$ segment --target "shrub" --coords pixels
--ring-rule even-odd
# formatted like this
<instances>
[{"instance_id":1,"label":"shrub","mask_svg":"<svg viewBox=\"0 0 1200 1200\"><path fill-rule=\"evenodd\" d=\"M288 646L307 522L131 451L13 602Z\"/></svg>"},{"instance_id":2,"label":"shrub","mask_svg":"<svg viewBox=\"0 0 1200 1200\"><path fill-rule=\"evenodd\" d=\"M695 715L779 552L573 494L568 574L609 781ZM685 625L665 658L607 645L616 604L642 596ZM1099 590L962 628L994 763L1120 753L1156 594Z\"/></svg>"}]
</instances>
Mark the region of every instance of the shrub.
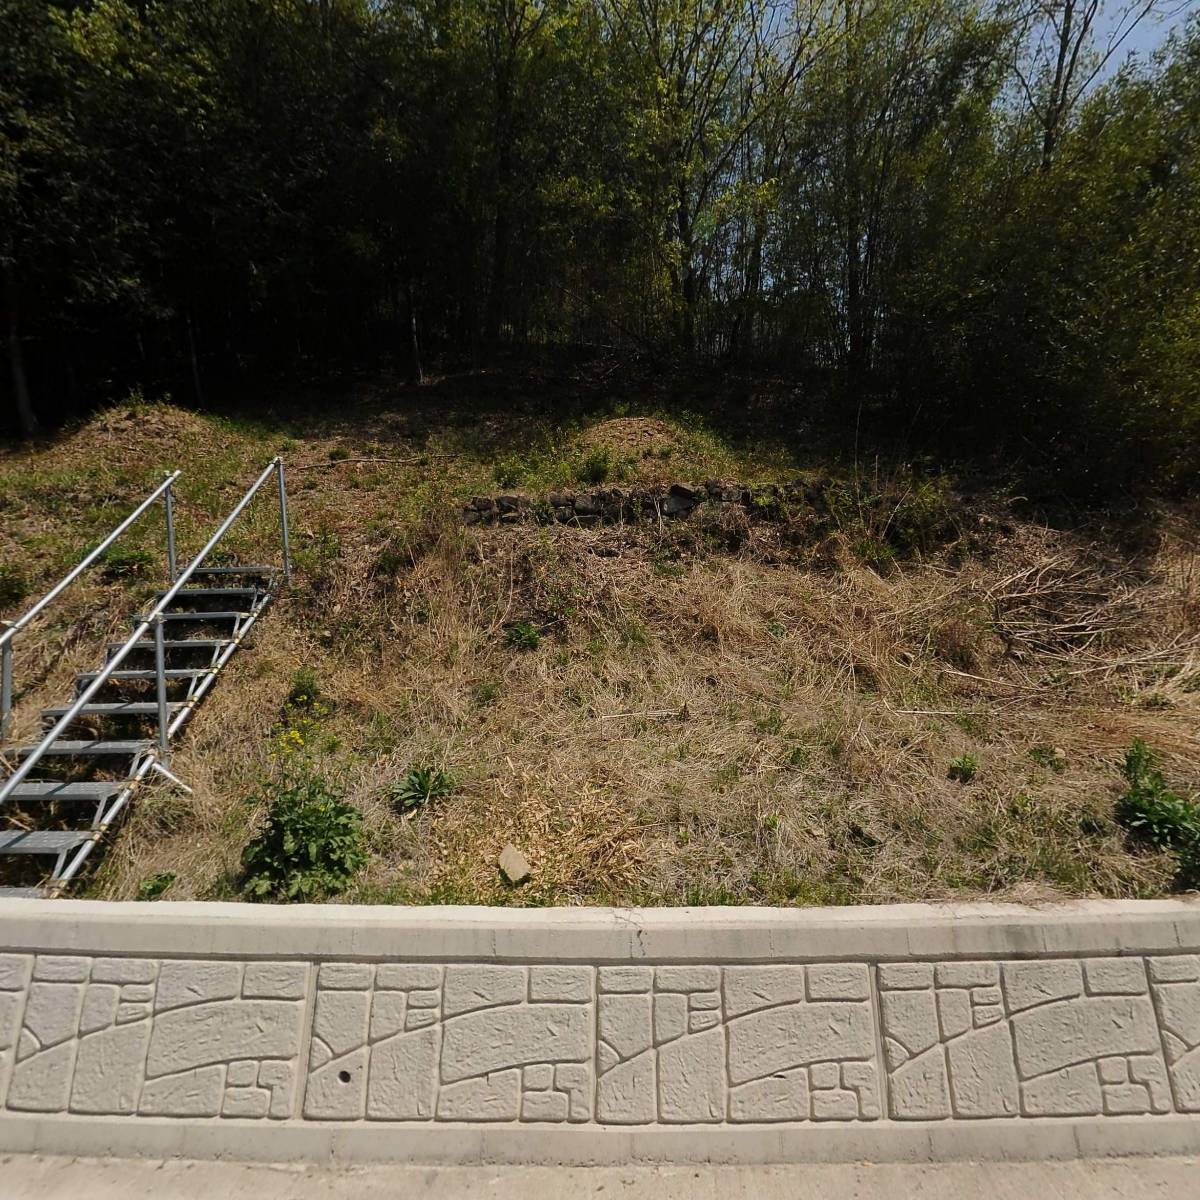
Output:
<instances>
[{"instance_id":1,"label":"shrub","mask_svg":"<svg viewBox=\"0 0 1200 1200\"><path fill-rule=\"evenodd\" d=\"M381 576L388 578L394 578L409 560L404 546L387 545L378 553L375 564L375 570Z\"/></svg>"},{"instance_id":2,"label":"shrub","mask_svg":"<svg viewBox=\"0 0 1200 1200\"><path fill-rule=\"evenodd\" d=\"M868 536L854 540L851 547L854 554L868 565L875 568L884 568L894 563L897 556L895 551L889 544L876 537Z\"/></svg>"},{"instance_id":3,"label":"shrub","mask_svg":"<svg viewBox=\"0 0 1200 1200\"><path fill-rule=\"evenodd\" d=\"M321 695L315 670L310 666L305 665L299 668L293 677L293 683L285 702L287 706L310 709L320 701Z\"/></svg>"},{"instance_id":4,"label":"shrub","mask_svg":"<svg viewBox=\"0 0 1200 1200\"><path fill-rule=\"evenodd\" d=\"M854 552L874 566L884 566L896 559L925 553L953 536L952 497L947 480L937 477L922 477L906 467L885 477L876 472L875 477L830 484L824 492L833 522L848 536Z\"/></svg>"},{"instance_id":5,"label":"shrub","mask_svg":"<svg viewBox=\"0 0 1200 1200\"><path fill-rule=\"evenodd\" d=\"M311 775L303 777L270 800L267 821L259 835L246 846L242 858L244 873L242 888L247 897L257 900L309 901L342 891L367 860L362 845L362 813L332 793L323 777Z\"/></svg>"},{"instance_id":6,"label":"shrub","mask_svg":"<svg viewBox=\"0 0 1200 1200\"><path fill-rule=\"evenodd\" d=\"M525 476L525 467L519 458L512 456L499 459L495 464L493 473L496 483L502 487L513 487L519 484Z\"/></svg>"},{"instance_id":7,"label":"shrub","mask_svg":"<svg viewBox=\"0 0 1200 1200\"><path fill-rule=\"evenodd\" d=\"M627 479L634 464L633 460L627 456L615 456L608 447L600 446L588 450L575 464L574 473L577 481L590 484L600 484L612 479L622 480Z\"/></svg>"},{"instance_id":8,"label":"shrub","mask_svg":"<svg viewBox=\"0 0 1200 1200\"><path fill-rule=\"evenodd\" d=\"M947 481L943 478L913 478L894 503L883 533L890 543L903 553L916 553L926 551L948 534L950 525L951 497Z\"/></svg>"},{"instance_id":9,"label":"shrub","mask_svg":"<svg viewBox=\"0 0 1200 1200\"><path fill-rule=\"evenodd\" d=\"M577 463L575 472L577 480L584 483L597 484L607 481L612 470L612 459L610 451L604 447L597 447L588 451Z\"/></svg>"},{"instance_id":10,"label":"shrub","mask_svg":"<svg viewBox=\"0 0 1200 1200\"><path fill-rule=\"evenodd\" d=\"M1195 802L1180 795L1169 788L1162 773L1154 767L1154 755L1144 741L1136 739L1125 756L1123 771L1128 787L1118 802L1117 819L1138 839L1161 849L1196 855L1200 850L1200 809Z\"/></svg>"},{"instance_id":11,"label":"shrub","mask_svg":"<svg viewBox=\"0 0 1200 1200\"><path fill-rule=\"evenodd\" d=\"M440 768L425 764L413 764L404 779L392 785L388 791L389 797L403 810L412 811L449 793L457 785L454 776Z\"/></svg>"},{"instance_id":12,"label":"shrub","mask_svg":"<svg viewBox=\"0 0 1200 1200\"><path fill-rule=\"evenodd\" d=\"M176 880L176 872L166 871L151 875L140 881L137 890L136 898L140 901L152 901L164 894Z\"/></svg>"},{"instance_id":13,"label":"shrub","mask_svg":"<svg viewBox=\"0 0 1200 1200\"><path fill-rule=\"evenodd\" d=\"M533 624L527 621L516 623L509 627L506 633L506 642L511 648L526 651L534 650L539 646L541 638L540 632Z\"/></svg>"},{"instance_id":14,"label":"shrub","mask_svg":"<svg viewBox=\"0 0 1200 1200\"><path fill-rule=\"evenodd\" d=\"M297 669L291 688L282 708L281 715L272 732L272 758L293 755L311 748L316 740L322 723L331 714L332 706L323 699L314 670L307 665Z\"/></svg>"},{"instance_id":15,"label":"shrub","mask_svg":"<svg viewBox=\"0 0 1200 1200\"><path fill-rule=\"evenodd\" d=\"M975 777L978 771L978 760L976 756L970 753L964 753L952 759L949 765L948 776L951 780L965 784L971 782Z\"/></svg>"}]
</instances>

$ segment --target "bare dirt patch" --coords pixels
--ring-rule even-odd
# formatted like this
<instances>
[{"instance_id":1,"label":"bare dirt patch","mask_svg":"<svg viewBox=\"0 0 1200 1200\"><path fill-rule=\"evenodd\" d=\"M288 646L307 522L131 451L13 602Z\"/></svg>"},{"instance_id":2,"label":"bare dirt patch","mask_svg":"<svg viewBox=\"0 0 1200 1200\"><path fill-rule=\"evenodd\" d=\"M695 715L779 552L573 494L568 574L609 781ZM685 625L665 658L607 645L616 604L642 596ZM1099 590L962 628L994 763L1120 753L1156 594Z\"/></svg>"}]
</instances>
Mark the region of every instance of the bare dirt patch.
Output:
<instances>
[{"instance_id":1,"label":"bare dirt patch","mask_svg":"<svg viewBox=\"0 0 1200 1200\"><path fill-rule=\"evenodd\" d=\"M579 442L584 448L604 447L618 455L625 455L636 459L653 457L668 458L682 446L682 440L679 428L659 419L643 417L615 417L600 421L580 434Z\"/></svg>"}]
</instances>

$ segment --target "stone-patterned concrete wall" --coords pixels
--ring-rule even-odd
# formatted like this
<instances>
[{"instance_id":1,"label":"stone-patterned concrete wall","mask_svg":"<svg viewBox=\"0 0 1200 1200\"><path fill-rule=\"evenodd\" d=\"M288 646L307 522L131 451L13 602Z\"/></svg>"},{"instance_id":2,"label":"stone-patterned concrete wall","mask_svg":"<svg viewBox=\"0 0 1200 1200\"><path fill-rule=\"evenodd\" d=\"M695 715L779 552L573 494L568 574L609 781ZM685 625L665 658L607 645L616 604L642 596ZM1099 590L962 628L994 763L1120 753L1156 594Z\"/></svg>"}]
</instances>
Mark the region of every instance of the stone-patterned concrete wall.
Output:
<instances>
[{"instance_id":1,"label":"stone-patterned concrete wall","mask_svg":"<svg viewBox=\"0 0 1200 1200\"><path fill-rule=\"evenodd\" d=\"M0 1098L8 1112L338 1123L525 1123L562 1126L774 1126L815 1122L924 1122L1041 1117L1152 1118L1200 1112L1200 954L1064 957L955 961L585 965L565 963L291 961L0 953Z\"/></svg>"},{"instance_id":2,"label":"stone-patterned concrete wall","mask_svg":"<svg viewBox=\"0 0 1200 1200\"><path fill-rule=\"evenodd\" d=\"M894 1115L899 1119L1162 1114L1174 1108L1162 1036L1156 1018L1146 962L1138 957L1020 962L915 963L880 967L882 1022ZM1149 961L1151 976L1178 968L1177 962L1156 958ZM1187 1073L1186 1056L1175 1055L1170 1066L1180 1078Z\"/></svg>"},{"instance_id":3,"label":"stone-patterned concrete wall","mask_svg":"<svg viewBox=\"0 0 1200 1200\"><path fill-rule=\"evenodd\" d=\"M0 1052L12 1058L5 1100L7 1109L23 1112L200 1117L286 1118L292 1115L304 1026L309 968L305 963L249 962L0 955L0 981L28 981L24 994L8 992L24 1003L14 1047Z\"/></svg>"}]
</instances>

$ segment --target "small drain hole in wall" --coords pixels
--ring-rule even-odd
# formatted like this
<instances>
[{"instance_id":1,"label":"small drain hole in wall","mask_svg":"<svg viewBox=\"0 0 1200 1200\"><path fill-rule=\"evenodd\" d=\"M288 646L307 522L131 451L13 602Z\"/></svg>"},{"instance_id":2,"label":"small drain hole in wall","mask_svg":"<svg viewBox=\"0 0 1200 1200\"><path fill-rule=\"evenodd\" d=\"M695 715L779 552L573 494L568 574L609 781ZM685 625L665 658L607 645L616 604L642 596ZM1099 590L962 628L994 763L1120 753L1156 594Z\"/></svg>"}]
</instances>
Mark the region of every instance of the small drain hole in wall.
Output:
<instances>
[{"instance_id":1,"label":"small drain hole in wall","mask_svg":"<svg viewBox=\"0 0 1200 1200\"><path fill-rule=\"evenodd\" d=\"M349 1083L351 1079L351 1075L349 1071L343 1070L338 1073L339 1081L344 1084Z\"/></svg>"}]
</instances>

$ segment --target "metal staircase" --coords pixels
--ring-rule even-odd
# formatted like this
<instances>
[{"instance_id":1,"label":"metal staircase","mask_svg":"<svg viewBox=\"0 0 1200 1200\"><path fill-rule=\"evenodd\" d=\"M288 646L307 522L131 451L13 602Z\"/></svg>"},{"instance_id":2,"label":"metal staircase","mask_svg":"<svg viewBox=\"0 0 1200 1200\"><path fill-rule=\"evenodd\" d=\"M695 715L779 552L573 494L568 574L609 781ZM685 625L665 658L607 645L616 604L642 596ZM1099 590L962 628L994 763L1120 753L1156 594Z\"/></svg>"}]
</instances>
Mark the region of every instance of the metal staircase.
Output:
<instances>
[{"instance_id":1,"label":"metal staircase","mask_svg":"<svg viewBox=\"0 0 1200 1200\"><path fill-rule=\"evenodd\" d=\"M8 737L13 705L13 642L17 634L101 556L160 497L165 508L168 587L146 613L136 617L130 638L109 645L101 667L78 675L73 703L42 709L43 737L37 744L0 750L11 772L0 787L0 879L0 895L37 897L60 896L115 825L149 775L156 774L191 793L169 768L170 746L290 574L286 487L282 460L271 461L188 567L177 569L172 486L180 472L171 473L112 533L28 611L0 631L0 744ZM277 478L282 565L202 565L271 476Z\"/></svg>"}]
</instances>

